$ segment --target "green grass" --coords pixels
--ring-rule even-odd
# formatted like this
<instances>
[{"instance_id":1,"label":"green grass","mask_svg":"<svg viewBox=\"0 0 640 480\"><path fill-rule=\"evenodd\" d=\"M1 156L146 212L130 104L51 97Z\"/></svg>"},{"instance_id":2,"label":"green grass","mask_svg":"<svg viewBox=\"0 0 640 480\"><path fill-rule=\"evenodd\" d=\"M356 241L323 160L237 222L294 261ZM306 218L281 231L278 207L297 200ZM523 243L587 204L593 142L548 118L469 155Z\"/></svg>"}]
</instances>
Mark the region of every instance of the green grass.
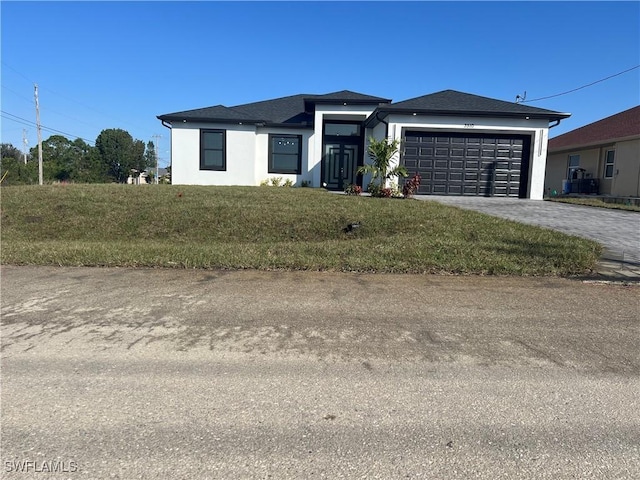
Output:
<instances>
[{"instance_id":1,"label":"green grass","mask_svg":"<svg viewBox=\"0 0 640 480\"><path fill-rule=\"evenodd\" d=\"M431 202L336 195L321 190L301 188L93 185L2 187L2 238L1 260L4 264L173 267L187 268L329 270L336 271L539 275L572 275L588 271L598 259L601 251L599 244L545 229L529 226ZM351 222L361 222L361 227L349 235L341 230Z\"/></svg>"},{"instance_id":2,"label":"green grass","mask_svg":"<svg viewBox=\"0 0 640 480\"><path fill-rule=\"evenodd\" d=\"M621 203L614 203L606 202L598 198L569 197L555 197L553 198L547 198L546 200L564 203L575 204L579 205L603 208L631 211L640 212L640 206L629 204L629 205Z\"/></svg>"}]
</instances>

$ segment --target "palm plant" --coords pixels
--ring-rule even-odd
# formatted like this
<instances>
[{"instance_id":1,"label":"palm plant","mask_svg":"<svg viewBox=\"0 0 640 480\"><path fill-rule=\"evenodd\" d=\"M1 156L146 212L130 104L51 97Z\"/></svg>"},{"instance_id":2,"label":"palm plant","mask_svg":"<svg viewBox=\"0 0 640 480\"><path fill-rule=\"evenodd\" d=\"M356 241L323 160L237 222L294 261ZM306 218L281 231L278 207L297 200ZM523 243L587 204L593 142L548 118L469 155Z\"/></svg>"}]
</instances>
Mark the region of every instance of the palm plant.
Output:
<instances>
[{"instance_id":1,"label":"palm plant","mask_svg":"<svg viewBox=\"0 0 640 480\"><path fill-rule=\"evenodd\" d=\"M408 173L405 167L398 165L390 169L391 158L398 152L400 143L398 139L390 140L386 138L380 140L370 137L367 152L372 162L373 163L364 165L358 168L357 174L372 173L372 182L378 180L380 190L385 188L387 179L400 176L407 177Z\"/></svg>"}]
</instances>

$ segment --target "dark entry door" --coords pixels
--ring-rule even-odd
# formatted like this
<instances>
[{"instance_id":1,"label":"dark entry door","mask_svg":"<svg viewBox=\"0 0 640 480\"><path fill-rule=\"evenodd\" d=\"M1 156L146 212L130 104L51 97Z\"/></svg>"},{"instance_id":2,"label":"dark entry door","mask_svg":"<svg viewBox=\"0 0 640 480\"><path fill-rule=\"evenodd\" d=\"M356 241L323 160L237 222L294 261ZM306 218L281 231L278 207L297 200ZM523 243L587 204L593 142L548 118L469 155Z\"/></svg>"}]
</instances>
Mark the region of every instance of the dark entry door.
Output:
<instances>
[{"instance_id":1,"label":"dark entry door","mask_svg":"<svg viewBox=\"0 0 640 480\"><path fill-rule=\"evenodd\" d=\"M335 190L343 190L347 185L356 183L359 153L359 145L354 143L343 141L338 142L326 142L324 149L323 181L325 188Z\"/></svg>"}]
</instances>

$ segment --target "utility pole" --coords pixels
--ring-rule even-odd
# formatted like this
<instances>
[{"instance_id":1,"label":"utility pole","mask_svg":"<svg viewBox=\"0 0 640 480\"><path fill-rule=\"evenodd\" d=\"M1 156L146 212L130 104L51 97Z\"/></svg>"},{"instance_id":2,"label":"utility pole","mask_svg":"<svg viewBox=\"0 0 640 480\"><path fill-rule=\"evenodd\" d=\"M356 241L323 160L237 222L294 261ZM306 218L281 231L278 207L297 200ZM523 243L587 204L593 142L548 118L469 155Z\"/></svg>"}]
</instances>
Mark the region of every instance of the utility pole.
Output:
<instances>
[{"instance_id":1,"label":"utility pole","mask_svg":"<svg viewBox=\"0 0 640 480\"><path fill-rule=\"evenodd\" d=\"M23 129L23 149L24 163L26 166L27 162L27 151L28 143L27 134L27 130L25 129Z\"/></svg>"},{"instance_id":2,"label":"utility pole","mask_svg":"<svg viewBox=\"0 0 640 480\"><path fill-rule=\"evenodd\" d=\"M39 185L43 185L43 169L42 146L42 138L40 122L39 106L38 91L38 85L34 83L34 89L36 112L36 122L38 137L38 150L39 172Z\"/></svg>"},{"instance_id":3,"label":"utility pole","mask_svg":"<svg viewBox=\"0 0 640 480\"><path fill-rule=\"evenodd\" d=\"M162 136L158 134L156 134L151 137L155 140L154 146L155 144L156 169L155 182L155 183L159 185L159 140Z\"/></svg>"}]
</instances>

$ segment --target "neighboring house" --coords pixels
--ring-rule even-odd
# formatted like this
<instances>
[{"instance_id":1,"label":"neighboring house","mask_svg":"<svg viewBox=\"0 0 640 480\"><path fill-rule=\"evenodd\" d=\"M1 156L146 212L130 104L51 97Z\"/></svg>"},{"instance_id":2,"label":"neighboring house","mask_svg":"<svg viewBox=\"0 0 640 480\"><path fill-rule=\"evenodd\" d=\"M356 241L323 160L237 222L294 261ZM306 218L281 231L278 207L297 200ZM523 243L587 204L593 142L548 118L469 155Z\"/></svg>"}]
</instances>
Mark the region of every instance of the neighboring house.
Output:
<instances>
[{"instance_id":1,"label":"neighboring house","mask_svg":"<svg viewBox=\"0 0 640 480\"><path fill-rule=\"evenodd\" d=\"M369 137L402 140L400 153L392 161L406 166L411 174L418 172L422 175L421 194L453 195L516 196L539 199L543 198L549 122L557 123L571 115L450 90L440 92L396 103L388 99L349 91L343 91L322 95L297 95L230 107L220 105L157 116L171 131L172 183L207 185L256 185L270 177L289 179L299 185L304 182L312 186L340 190L352 182L366 187L369 177L357 176L356 169L367 161L366 150Z\"/></svg>"},{"instance_id":2,"label":"neighboring house","mask_svg":"<svg viewBox=\"0 0 640 480\"><path fill-rule=\"evenodd\" d=\"M155 168L150 168L147 170L143 171L138 175L134 175L138 173L138 171L132 168L132 175L129 175L126 183L128 184L147 185L145 184L155 183L155 179L156 175ZM167 178L168 172L167 168L159 168L158 173L159 173L160 183L171 183L168 179L164 181L162 180Z\"/></svg>"},{"instance_id":3,"label":"neighboring house","mask_svg":"<svg viewBox=\"0 0 640 480\"><path fill-rule=\"evenodd\" d=\"M143 171L138 174L138 170L132 169L131 174L128 176L126 184L134 184L139 185L148 183L147 179L148 175L146 171Z\"/></svg>"},{"instance_id":4,"label":"neighboring house","mask_svg":"<svg viewBox=\"0 0 640 480\"><path fill-rule=\"evenodd\" d=\"M545 183L546 193L595 193L619 197L640 197L640 105L579 128L558 136L549 141Z\"/></svg>"}]
</instances>

